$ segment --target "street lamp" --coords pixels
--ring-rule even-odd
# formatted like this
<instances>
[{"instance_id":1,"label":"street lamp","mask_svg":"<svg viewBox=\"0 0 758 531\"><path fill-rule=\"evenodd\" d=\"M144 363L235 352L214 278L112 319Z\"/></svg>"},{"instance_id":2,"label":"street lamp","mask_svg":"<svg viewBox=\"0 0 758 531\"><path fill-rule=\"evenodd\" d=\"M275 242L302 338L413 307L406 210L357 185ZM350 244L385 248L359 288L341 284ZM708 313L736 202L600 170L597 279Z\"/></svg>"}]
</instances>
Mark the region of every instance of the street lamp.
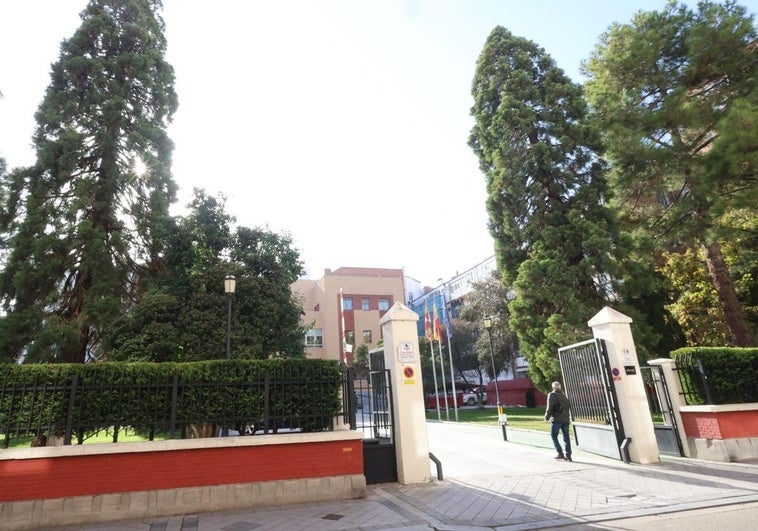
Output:
<instances>
[{"instance_id":1,"label":"street lamp","mask_svg":"<svg viewBox=\"0 0 758 531\"><path fill-rule=\"evenodd\" d=\"M488 316L483 319L483 327L487 330L489 341L489 346L495 385L497 406L498 412L498 420L502 427L503 433L503 437L507 442L506 422L501 405L499 391L499 385L497 376L497 372L495 367L493 342L491 329L493 324L492 318Z\"/></svg>"},{"instance_id":2,"label":"street lamp","mask_svg":"<svg viewBox=\"0 0 758 531\"><path fill-rule=\"evenodd\" d=\"M487 331L489 340L489 345L494 379L495 383L496 397L498 409L500 409L500 400L497 375L494 359L494 352L492 336L492 317L484 317L483 322L484 327Z\"/></svg>"},{"instance_id":3,"label":"street lamp","mask_svg":"<svg viewBox=\"0 0 758 531\"><path fill-rule=\"evenodd\" d=\"M236 278L232 275L227 275L224 280L224 289L227 296L228 302L227 336L226 339L226 359L230 360L230 347L231 325L231 319L232 299L236 290Z\"/></svg>"}]
</instances>

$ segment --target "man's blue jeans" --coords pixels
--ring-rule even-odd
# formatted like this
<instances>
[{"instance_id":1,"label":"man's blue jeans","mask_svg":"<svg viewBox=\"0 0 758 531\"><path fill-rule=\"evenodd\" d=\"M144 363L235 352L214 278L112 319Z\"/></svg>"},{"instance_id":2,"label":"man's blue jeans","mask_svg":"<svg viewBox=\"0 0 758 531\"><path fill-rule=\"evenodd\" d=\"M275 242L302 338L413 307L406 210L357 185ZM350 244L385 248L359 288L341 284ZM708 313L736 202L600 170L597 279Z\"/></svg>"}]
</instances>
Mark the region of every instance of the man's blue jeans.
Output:
<instances>
[{"instance_id":1,"label":"man's blue jeans","mask_svg":"<svg viewBox=\"0 0 758 531\"><path fill-rule=\"evenodd\" d=\"M571 456L571 448L569 430L569 422L561 422L553 421L551 428L551 437L558 455L562 455ZM565 447L565 452L561 447L558 440L559 430L563 435L563 439Z\"/></svg>"}]
</instances>

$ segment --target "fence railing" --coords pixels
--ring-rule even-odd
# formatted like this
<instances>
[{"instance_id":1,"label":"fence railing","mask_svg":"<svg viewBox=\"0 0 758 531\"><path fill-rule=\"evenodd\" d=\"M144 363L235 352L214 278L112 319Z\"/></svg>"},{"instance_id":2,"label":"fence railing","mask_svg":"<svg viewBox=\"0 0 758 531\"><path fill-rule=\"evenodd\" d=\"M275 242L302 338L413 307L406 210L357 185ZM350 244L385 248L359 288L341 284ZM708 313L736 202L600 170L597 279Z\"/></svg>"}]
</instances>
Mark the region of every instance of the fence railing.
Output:
<instances>
[{"instance_id":1,"label":"fence railing","mask_svg":"<svg viewBox=\"0 0 758 531\"><path fill-rule=\"evenodd\" d=\"M11 446L77 444L96 438L98 442L118 442L128 435L137 435L139 440L146 440L333 430L336 415L347 417L345 395L340 396L346 377L335 386L334 378L314 379L311 373L307 379L300 380L297 372L274 375L264 373L243 383L219 380L209 381L183 381L178 374L163 373L148 381L135 382L123 377L89 378L63 372L56 374L52 368L50 373L29 383L0 382L0 445L4 448ZM307 393L293 393L291 389L307 389ZM305 399L312 403L300 403Z\"/></svg>"},{"instance_id":2,"label":"fence railing","mask_svg":"<svg viewBox=\"0 0 758 531\"><path fill-rule=\"evenodd\" d=\"M676 369L681 384L683 397L688 405L708 405L751 402L758 399L758 358L736 357L730 359L727 367L710 365L701 358L696 356L687 355L675 357Z\"/></svg>"}]
</instances>

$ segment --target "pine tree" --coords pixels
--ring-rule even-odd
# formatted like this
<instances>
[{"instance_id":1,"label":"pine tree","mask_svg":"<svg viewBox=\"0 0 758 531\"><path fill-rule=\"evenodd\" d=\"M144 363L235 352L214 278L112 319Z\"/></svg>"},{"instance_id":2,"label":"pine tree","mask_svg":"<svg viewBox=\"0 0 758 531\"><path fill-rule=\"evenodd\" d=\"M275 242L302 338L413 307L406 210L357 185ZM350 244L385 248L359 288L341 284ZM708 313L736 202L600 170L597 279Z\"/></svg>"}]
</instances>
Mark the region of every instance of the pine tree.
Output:
<instances>
[{"instance_id":1,"label":"pine tree","mask_svg":"<svg viewBox=\"0 0 758 531\"><path fill-rule=\"evenodd\" d=\"M756 51L757 33L751 16L730 0L722 4L700 1L696 11L672 1L661 12L639 12L630 24L614 24L602 38L584 69L591 77L585 86L595 119L602 130L613 167L612 184L628 231L639 229L657 243L656 258L662 261L667 251L682 252L698 247L705 261L733 346L755 346L756 336L747 319L734 283L734 271L728 266L723 250L725 244L739 237L740 227L729 223L731 210L750 208L754 219L758 191L756 178L758 137L758 55Z\"/></svg>"},{"instance_id":2,"label":"pine tree","mask_svg":"<svg viewBox=\"0 0 758 531\"><path fill-rule=\"evenodd\" d=\"M574 84L544 51L532 42L515 36L502 27L496 27L487 40L478 61L472 89L475 102L471 112L476 120L469 143L478 157L486 180L490 232L495 240L497 263L505 285L513 288L516 297L509 303L510 325L517 335L521 352L529 362L529 374L537 386L545 390L560 373L556 354L559 347L588 337L587 321L619 293L613 282L621 276L612 258L618 251L617 225L613 213L603 205L606 199L605 164L601 158L598 137L586 123L587 109L580 86Z\"/></svg>"},{"instance_id":3,"label":"pine tree","mask_svg":"<svg viewBox=\"0 0 758 531\"><path fill-rule=\"evenodd\" d=\"M164 59L166 44L159 0L91 0L81 15L82 23L72 37L62 43L58 61L52 65L51 82L35 117L37 124L33 140L36 151L35 165L12 172L3 183L2 237L6 258L0 280L0 291L5 314L0 322L0 349L7 359L83 362L100 353L100 340L105 329L134 296L135 283L143 273L159 265L168 225L168 209L176 194L170 171L172 144L165 131L177 106L173 69Z\"/></svg>"}]
</instances>

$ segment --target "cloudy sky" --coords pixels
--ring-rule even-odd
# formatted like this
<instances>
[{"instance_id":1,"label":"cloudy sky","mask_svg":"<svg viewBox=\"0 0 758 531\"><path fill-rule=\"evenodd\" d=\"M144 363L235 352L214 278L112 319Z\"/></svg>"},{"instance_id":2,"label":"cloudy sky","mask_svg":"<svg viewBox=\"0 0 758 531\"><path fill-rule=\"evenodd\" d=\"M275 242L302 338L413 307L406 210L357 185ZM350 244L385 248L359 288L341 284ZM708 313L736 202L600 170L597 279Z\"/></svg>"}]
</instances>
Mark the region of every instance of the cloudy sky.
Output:
<instances>
[{"instance_id":1,"label":"cloudy sky","mask_svg":"<svg viewBox=\"0 0 758 531\"><path fill-rule=\"evenodd\" d=\"M586 0L301 0L163 0L169 62L174 66L180 106L168 131L175 144L173 175L180 188L178 214L195 187L228 197L228 210L240 224L290 234L311 278L321 277L324 269L345 266L404 268L408 275L432 287L491 256L494 248L486 226L484 179L467 141L472 124L470 88L478 55L492 29L498 25L539 44L575 81L581 81L579 67L611 22L628 22L637 10L662 9L665 0L614 1ZM30 141L34 126L33 115L49 82L50 64L57 60L60 42L74 33L87 0L4 0L0 5L0 152L11 168L33 163ZM758 0L742 0L751 13L758 13Z\"/></svg>"}]
</instances>

